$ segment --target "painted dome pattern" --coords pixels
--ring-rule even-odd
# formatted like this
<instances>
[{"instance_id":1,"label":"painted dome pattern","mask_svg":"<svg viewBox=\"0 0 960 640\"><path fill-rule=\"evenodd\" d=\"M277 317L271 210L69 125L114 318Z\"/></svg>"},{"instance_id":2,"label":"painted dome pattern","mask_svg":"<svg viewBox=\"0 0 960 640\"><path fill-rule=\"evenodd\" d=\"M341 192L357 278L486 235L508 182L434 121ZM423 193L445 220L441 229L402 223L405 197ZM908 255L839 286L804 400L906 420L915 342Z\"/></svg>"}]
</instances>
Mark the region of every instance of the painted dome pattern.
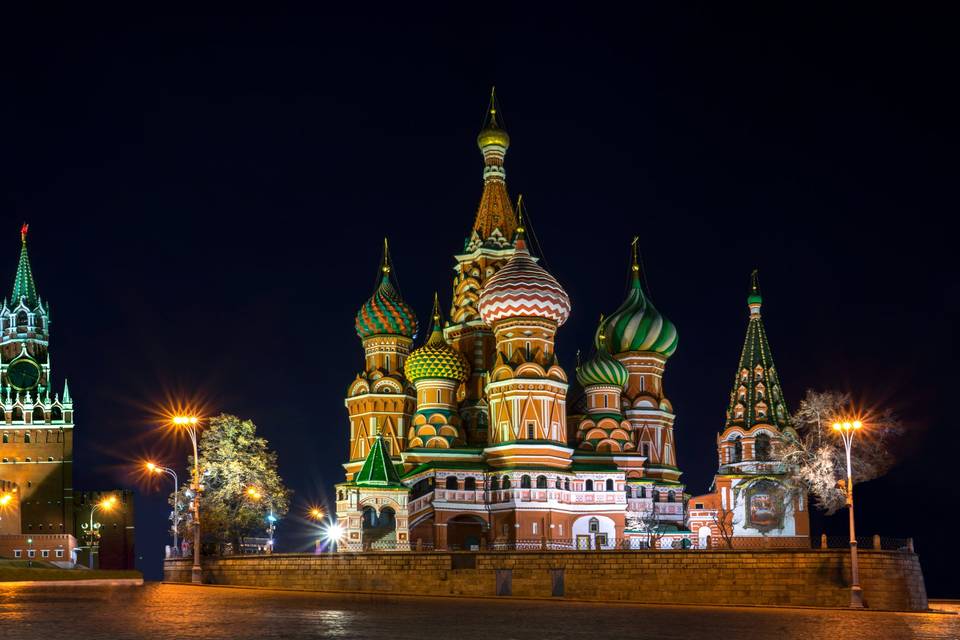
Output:
<instances>
[{"instance_id":1,"label":"painted dome pattern","mask_svg":"<svg viewBox=\"0 0 960 640\"><path fill-rule=\"evenodd\" d=\"M418 323L415 315L412 310L402 299L390 281L388 272L385 272L377 289L373 295L361 308L357 313L355 325L358 336L365 338L377 335L399 335L412 338L417 334Z\"/></svg>"},{"instance_id":2,"label":"painted dome pattern","mask_svg":"<svg viewBox=\"0 0 960 640\"><path fill-rule=\"evenodd\" d=\"M406 378L413 383L426 378L441 378L464 382L469 378L470 366L465 357L446 342L442 332L439 312L435 307L433 331L424 345L414 350L406 360L404 370Z\"/></svg>"},{"instance_id":3,"label":"painted dome pattern","mask_svg":"<svg viewBox=\"0 0 960 640\"><path fill-rule=\"evenodd\" d=\"M515 253L502 269L492 276L482 291L479 301L479 308L482 319L489 325L503 319L522 317L537 317L555 321L559 327L569 318L571 307L569 297L556 279L538 264L530 255L522 236L517 239Z\"/></svg>"},{"instance_id":4,"label":"painted dome pattern","mask_svg":"<svg viewBox=\"0 0 960 640\"><path fill-rule=\"evenodd\" d=\"M615 359L605 349L599 348L592 358L577 368L576 373L577 379L583 387L594 385L610 385L622 388L626 386L629 378L629 373L625 366Z\"/></svg>"},{"instance_id":5,"label":"painted dome pattern","mask_svg":"<svg viewBox=\"0 0 960 640\"><path fill-rule=\"evenodd\" d=\"M674 324L658 312L642 291L639 274L639 270L634 267L630 291L626 299L621 305L606 321L602 327L607 337L606 345L608 352L614 354L632 351L656 352L668 357L675 352L678 342L678 334ZM600 349L599 338L596 343Z\"/></svg>"}]
</instances>

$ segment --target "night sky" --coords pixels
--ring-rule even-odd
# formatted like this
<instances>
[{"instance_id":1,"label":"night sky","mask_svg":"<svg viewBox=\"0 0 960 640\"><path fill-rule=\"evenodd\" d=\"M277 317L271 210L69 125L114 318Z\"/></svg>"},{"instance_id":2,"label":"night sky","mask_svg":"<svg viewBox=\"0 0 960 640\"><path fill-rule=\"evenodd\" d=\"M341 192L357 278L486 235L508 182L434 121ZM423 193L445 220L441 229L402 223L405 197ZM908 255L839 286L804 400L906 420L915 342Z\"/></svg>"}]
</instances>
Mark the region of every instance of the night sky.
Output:
<instances>
[{"instance_id":1,"label":"night sky","mask_svg":"<svg viewBox=\"0 0 960 640\"><path fill-rule=\"evenodd\" d=\"M187 449L159 436L154 412L171 398L201 399L209 413L224 411L253 419L279 453L281 473L295 493L294 514L328 498L348 451L345 389L364 363L353 314L373 291L383 236L390 236L401 292L426 323L434 290L450 305L453 258L471 227L482 186L482 160L474 142L494 83L512 143L506 163L510 194L523 193L545 264L571 294L573 314L556 339L562 364L572 376L576 349L587 349L599 313L615 310L626 292L630 238L638 234L652 300L679 327L680 347L668 363L664 384L677 412L678 459L690 493L704 493L716 468L715 447L747 325L746 293L750 269L760 268L766 328L791 408L808 388L850 390L865 407L893 407L909 424L894 472L858 488L858 533L915 537L931 595L960 596L950 562L957 535L945 521L945 507L957 503L956 458L957 269L950 224L956 213L956 44L943 16L803 5L792 11L769 6L731 14L708 8L596 15L536 11L528 15L478 6L469 16L447 13L243 16L52 13L4 17L0 95L0 279L14 280L21 222L30 222L30 253L40 294L53 308L51 352L56 385L68 377L77 408L76 488L137 487L137 545L147 577L158 577L166 523L165 486L142 483L131 470L146 455L183 468ZM307 548L310 531L291 516L278 528L280 550ZM814 520L814 534L847 532L844 513Z\"/></svg>"}]
</instances>

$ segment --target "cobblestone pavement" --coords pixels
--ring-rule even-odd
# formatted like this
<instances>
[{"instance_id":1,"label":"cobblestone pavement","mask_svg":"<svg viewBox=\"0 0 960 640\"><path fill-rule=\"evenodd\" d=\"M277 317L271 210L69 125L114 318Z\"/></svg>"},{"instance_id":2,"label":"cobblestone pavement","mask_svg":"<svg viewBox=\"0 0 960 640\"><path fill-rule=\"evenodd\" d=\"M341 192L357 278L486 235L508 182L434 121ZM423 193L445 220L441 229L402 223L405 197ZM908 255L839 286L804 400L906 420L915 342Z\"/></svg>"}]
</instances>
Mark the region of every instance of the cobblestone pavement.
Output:
<instances>
[{"instance_id":1,"label":"cobblestone pavement","mask_svg":"<svg viewBox=\"0 0 960 640\"><path fill-rule=\"evenodd\" d=\"M500 640L546 638L553 640L610 638L636 640L715 639L719 638L792 640L797 639L960 639L960 616L952 615L789 609L586 604L555 602L349 596L152 584L141 587L0 587L0 639L71 638L82 640L169 639L330 638L407 640L412 639Z\"/></svg>"}]
</instances>

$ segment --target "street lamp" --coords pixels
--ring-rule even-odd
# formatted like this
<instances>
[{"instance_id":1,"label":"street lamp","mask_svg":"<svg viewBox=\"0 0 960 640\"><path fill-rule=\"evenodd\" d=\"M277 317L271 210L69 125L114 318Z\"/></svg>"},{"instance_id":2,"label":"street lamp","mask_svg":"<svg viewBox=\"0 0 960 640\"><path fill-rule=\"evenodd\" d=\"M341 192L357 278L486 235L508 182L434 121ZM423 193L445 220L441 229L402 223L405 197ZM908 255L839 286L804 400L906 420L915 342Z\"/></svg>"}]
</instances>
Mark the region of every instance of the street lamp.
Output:
<instances>
[{"instance_id":1,"label":"street lamp","mask_svg":"<svg viewBox=\"0 0 960 640\"><path fill-rule=\"evenodd\" d=\"M97 510L111 511L116 504L117 500L116 496L110 496L91 506L88 532L90 537L90 541L88 559L88 567L93 570L94 562L93 564L94 532L95 534L93 517ZM99 547L99 542L97 546Z\"/></svg>"},{"instance_id":2,"label":"street lamp","mask_svg":"<svg viewBox=\"0 0 960 640\"><path fill-rule=\"evenodd\" d=\"M860 587L856 536L855 531L853 489L851 462L851 448L854 434L862 428L862 424L859 420L835 422L832 429L841 436L845 447L847 475L846 486L846 502L849 513L849 527L851 558L851 570L852 578L850 607L860 608L864 606L861 585Z\"/></svg>"},{"instance_id":3,"label":"street lamp","mask_svg":"<svg viewBox=\"0 0 960 640\"><path fill-rule=\"evenodd\" d=\"M194 560L192 568L192 583L198 584L202 583L202 571L200 563L200 531L199 500L200 484L198 442L198 432L199 418L195 416L177 415L172 420L174 426L184 430L189 437L193 447L194 461L191 488L194 494L193 499L193 527L194 538L193 549Z\"/></svg>"},{"instance_id":4,"label":"street lamp","mask_svg":"<svg viewBox=\"0 0 960 640\"><path fill-rule=\"evenodd\" d=\"M173 538L175 553L179 557L180 551L178 541L178 530L180 518L179 515L179 486L177 474L174 470L168 467L156 465L154 462L147 462L145 466L148 472L155 474L165 473L174 479L175 488L174 497L174 506Z\"/></svg>"},{"instance_id":5,"label":"street lamp","mask_svg":"<svg viewBox=\"0 0 960 640\"><path fill-rule=\"evenodd\" d=\"M321 508L317 507L312 507L308 514L310 518L317 522L321 522L325 514ZM321 537L318 537L315 544L315 553L319 554L322 550L322 529L317 530Z\"/></svg>"},{"instance_id":6,"label":"street lamp","mask_svg":"<svg viewBox=\"0 0 960 640\"><path fill-rule=\"evenodd\" d=\"M267 529L268 535L267 554L272 553L274 542L274 538L275 524L277 520L274 514L274 510L272 500L266 498L269 510L266 520L269 523ZM253 486L247 488L246 493L252 500L257 501L264 497L260 490Z\"/></svg>"}]
</instances>

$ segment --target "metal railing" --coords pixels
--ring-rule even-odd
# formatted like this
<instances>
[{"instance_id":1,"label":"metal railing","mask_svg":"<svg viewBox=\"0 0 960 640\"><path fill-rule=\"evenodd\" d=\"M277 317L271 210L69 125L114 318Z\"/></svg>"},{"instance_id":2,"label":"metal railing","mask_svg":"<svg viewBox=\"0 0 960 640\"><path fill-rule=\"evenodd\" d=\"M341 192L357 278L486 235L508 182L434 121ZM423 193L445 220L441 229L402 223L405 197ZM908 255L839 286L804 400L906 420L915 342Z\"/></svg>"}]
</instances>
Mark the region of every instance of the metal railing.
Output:
<instances>
[{"instance_id":1,"label":"metal railing","mask_svg":"<svg viewBox=\"0 0 960 640\"><path fill-rule=\"evenodd\" d=\"M913 538L899 538L874 535L872 536L857 536L857 547L861 550L879 550L892 551L915 552ZM850 540L848 536L828 536L824 533L818 542L812 541L814 548L827 549L846 549L850 547Z\"/></svg>"}]
</instances>

